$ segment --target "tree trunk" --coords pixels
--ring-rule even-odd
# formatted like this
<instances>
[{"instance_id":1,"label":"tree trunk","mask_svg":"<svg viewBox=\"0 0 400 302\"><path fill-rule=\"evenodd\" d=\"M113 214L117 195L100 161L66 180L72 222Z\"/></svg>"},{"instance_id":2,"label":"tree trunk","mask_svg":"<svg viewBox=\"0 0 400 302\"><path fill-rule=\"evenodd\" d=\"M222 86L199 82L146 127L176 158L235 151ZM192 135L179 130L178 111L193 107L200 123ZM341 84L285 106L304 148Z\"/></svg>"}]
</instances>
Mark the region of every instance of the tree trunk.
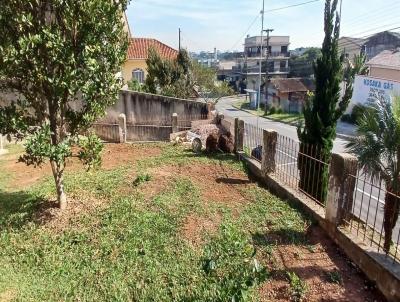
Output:
<instances>
[{"instance_id":1,"label":"tree trunk","mask_svg":"<svg viewBox=\"0 0 400 302\"><path fill-rule=\"evenodd\" d=\"M64 190L64 183L63 174L64 170L60 165L53 161L51 161L51 165L54 179L55 181L57 194L57 198L58 204L60 209L63 210L67 208L67 197Z\"/></svg>"},{"instance_id":2,"label":"tree trunk","mask_svg":"<svg viewBox=\"0 0 400 302\"><path fill-rule=\"evenodd\" d=\"M399 214L400 206L399 192L394 193L390 192L390 188L388 186L387 191L385 198L384 215L384 232L385 230L384 239L384 252L389 253L392 242L393 230L396 225L398 218Z\"/></svg>"}]
</instances>

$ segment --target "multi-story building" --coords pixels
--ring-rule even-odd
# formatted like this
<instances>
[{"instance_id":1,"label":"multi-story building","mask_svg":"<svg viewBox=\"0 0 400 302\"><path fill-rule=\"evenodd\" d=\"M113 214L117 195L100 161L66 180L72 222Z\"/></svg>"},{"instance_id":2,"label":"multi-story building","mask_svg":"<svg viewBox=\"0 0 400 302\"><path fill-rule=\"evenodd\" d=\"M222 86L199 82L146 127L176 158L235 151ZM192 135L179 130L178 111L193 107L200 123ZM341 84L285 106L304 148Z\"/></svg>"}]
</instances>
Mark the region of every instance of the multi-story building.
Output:
<instances>
[{"instance_id":1,"label":"multi-story building","mask_svg":"<svg viewBox=\"0 0 400 302\"><path fill-rule=\"evenodd\" d=\"M259 84L259 77L260 61L262 67L261 71L264 76L268 73L268 77L275 78L286 78L289 73L289 61L290 55L289 50L290 40L290 36L270 36L267 42L267 37L255 36L251 37L249 36L245 39L244 50L244 56L238 62L236 68L236 73L240 75L243 80L246 80L247 88L252 89L257 89ZM261 57L261 48L263 48L263 53Z\"/></svg>"},{"instance_id":2,"label":"multi-story building","mask_svg":"<svg viewBox=\"0 0 400 302\"><path fill-rule=\"evenodd\" d=\"M339 40L339 50L345 54L348 58L353 59L355 55L359 55L360 53L364 53L369 61L380 53L385 50L393 50L400 47L400 33L388 31L384 31L375 34L365 39L348 37L341 37Z\"/></svg>"}]
</instances>

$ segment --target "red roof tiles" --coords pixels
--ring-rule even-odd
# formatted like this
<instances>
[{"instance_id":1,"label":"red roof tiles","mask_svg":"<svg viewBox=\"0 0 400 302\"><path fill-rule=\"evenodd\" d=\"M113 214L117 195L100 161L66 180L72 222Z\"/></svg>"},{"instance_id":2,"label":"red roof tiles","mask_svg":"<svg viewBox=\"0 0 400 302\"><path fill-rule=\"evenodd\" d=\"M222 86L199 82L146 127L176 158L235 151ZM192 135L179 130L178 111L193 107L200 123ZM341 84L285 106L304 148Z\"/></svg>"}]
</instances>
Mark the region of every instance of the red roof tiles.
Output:
<instances>
[{"instance_id":1,"label":"red roof tiles","mask_svg":"<svg viewBox=\"0 0 400 302\"><path fill-rule=\"evenodd\" d=\"M162 58L169 59L173 59L177 57L178 51L166 45L155 39L145 38L132 38L129 45L128 50L128 59L148 59L148 54L150 47L154 47Z\"/></svg>"}]
</instances>

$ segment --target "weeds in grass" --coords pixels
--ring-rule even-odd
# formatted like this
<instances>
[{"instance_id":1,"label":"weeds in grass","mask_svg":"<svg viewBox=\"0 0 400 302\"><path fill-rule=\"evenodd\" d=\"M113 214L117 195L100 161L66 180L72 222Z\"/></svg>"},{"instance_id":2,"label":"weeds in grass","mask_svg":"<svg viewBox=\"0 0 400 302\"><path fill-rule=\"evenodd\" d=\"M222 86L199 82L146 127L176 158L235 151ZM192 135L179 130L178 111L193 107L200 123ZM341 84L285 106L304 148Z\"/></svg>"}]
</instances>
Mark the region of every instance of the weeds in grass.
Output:
<instances>
[{"instance_id":1,"label":"weeds in grass","mask_svg":"<svg viewBox=\"0 0 400 302\"><path fill-rule=\"evenodd\" d=\"M327 273L328 281L332 283L338 284L339 285L343 283L343 279L339 271L335 270Z\"/></svg>"},{"instance_id":2,"label":"weeds in grass","mask_svg":"<svg viewBox=\"0 0 400 302\"><path fill-rule=\"evenodd\" d=\"M311 253L316 253L317 249L315 245L307 244L306 246L307 250Z\"/></svg>"},{"instance_id":3,"label":"weeds in grass","mask_svg":"<svg viewBox=\"0 0 400 302\"><path fill-rule=\"evenodd\" d=\"M306 284L296 273L292 272L287 272L288 282L289 280L290 286L290 295L292 300L298 302L303 301L304 299L308 289Z\"/></svg>"},{"instance_id":4,"label":"weeds in grass","mask_svg":"<svg viewBox=\"0 0 400 302\"><path fill-rule=\"evenodd\" d=\"M222 224L220 234L215 240L213 240L205 247L203 255L203 269L208 280L218 285L223 296L227 298L227 301L242 301L247 295L247 291L254 286L266 280L268 275L266 270L259 262L256 258L256 250L253 245L249 242L245 233L232 224Z\"/></svg>"},{"instance_id":5,"label":"weeds in grass","mask_svg":"<svg viewBox=\"0 0 400 302\"><path fill-rule=\"evenodd\" d=\"M135 180L133 182L133 186L137 187L138 186L143 183L147 182L151 180L151 175L150 175L146 173L145 174L141 174L137 176Z\"/></svg>"},{"instance_id":6,"label":"weeds in grass","mask_svg":"<svg viewBox=\"0 0 400 302\"><path fill-rule=\"evenodd\" d=\"M94 211L86 216L77 215L72 228L68 225L56 233L34 224L31 218L43 201L54 195L53 179L49 179L22 194L4 191L0 193L0 294L18 287L16 301L130 301L252 301L257 299L258 285L268 278L264 255L272 258L277 245L283 240L301 244L310 222L290 205L255 185L247 187L242 193L249 201L234 216L232 209L221 204L210 205L202 201L202 191L187 178L179 176L170 180L160 193L152 198L146 198L140 187L136 190L125 190L132 187L132 179L126 176L138 172L139 184L149 180L148 169L165 165L216 164L243 171L242 164L230 155L196 155L181 148L161 145L162 155L141 160L133 167L121 166L112 170L99 170L92 173L80 172L66 174L66 189L71 194L108 201L108 206ZM200 246L193 246L183 240L181 231L188 215L211 216L216 213L223 217L217 233L205 238ZM290 283L295 297L304 297L307 287L296 275Z\"/></svg>"}]
</instances>

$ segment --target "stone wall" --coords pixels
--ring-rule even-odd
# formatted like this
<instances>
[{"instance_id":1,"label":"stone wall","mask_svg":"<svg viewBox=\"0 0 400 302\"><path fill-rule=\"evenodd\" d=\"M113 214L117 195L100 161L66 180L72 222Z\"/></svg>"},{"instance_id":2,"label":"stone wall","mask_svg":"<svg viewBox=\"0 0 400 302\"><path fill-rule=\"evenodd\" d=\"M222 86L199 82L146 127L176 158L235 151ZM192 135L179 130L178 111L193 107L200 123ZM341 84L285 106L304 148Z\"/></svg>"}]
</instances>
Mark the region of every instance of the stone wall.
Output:
<instances>
[{"instance_id":1,"label":"stone wall","mask_svg":"<svg viewBox=\"0 0 400 302\"><path fill-rule=\"evenodd\" d=\"M118 102L112 107L108 109L106 117L99 122L113 123L117 123L119 114L124 113L126 116L127 124L154 124L154 122L171 121L172 113L177 113L180 119L191 117L196 117L196 119L201 119L198 117L207 115L208 111L206 103L196 101L174 98L163 96L144 93L140 93L127 90L121 90L120 96Z\"/></svg>"},{"instance_id":2,"label":"stone wall","mask_svg":"<svg viewBox=\"0 0 400 302\"><path fill-rule=\"evenodd\" d=\"M107 110L106 116L97 123L94 128L99 136L109 141L120 141L118 133L114 128L118 123L118 118L122 113L126 118L126 131L125 135L127 141L167 141L173 131L172 126L172 115L177 113L177 119L180 126L190 126L190 121L204 119L206 119L211 108L202 102L194 101L144 93L140 93L127 90L121 90L120 96L116 104Z\"/></svg>"}]
</instances>

